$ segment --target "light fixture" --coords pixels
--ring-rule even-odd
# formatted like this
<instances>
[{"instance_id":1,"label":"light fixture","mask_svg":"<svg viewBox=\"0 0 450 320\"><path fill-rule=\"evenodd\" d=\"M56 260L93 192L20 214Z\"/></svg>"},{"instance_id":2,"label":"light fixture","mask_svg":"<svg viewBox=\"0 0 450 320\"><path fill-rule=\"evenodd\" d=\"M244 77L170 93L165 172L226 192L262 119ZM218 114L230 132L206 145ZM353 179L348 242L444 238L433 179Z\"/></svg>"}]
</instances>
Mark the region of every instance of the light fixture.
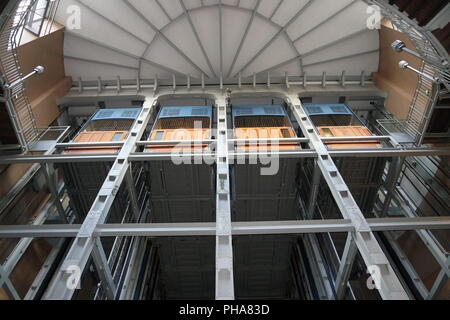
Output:
<instances>
[{"instance_id":1,"label":"light fixture","mask_svg":"<svg viewBox=\"0 0 450 320\"><path fill-rule=\"evenodd\" d=\"M4 86L7 90L11 89L20 84L29 78L36 74L42 74L45 70L46 69L42 66L36 66L32 72L17 80L10 84L7 84Z\"/></svg>"},{"instance_id":2,"label":"light fixture","mask_svg":"<svg viewBox=\"0 0 450 320\"><path fill-rule=\"evenodd\" d=\"M434 82L439 83L440 83L440 79L436 77L434 77L430 75L420 71L410 66L408 62L404 60L403 60L399 62L399 67L402 69L408 69L415 72L420 75Z\"/></svg>"}]
</instances>

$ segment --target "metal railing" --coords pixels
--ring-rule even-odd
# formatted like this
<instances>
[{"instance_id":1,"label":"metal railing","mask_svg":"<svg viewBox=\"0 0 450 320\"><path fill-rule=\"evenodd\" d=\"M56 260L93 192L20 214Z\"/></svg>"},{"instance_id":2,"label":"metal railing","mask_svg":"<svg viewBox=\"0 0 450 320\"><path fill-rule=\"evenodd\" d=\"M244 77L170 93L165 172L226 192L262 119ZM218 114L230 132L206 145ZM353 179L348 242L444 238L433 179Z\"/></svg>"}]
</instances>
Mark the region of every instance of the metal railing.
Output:
<instances>
[{"instance_id":1,"label":"metal railing","mask_svg":"<svg viewBox=\"0 0 450 320\"><path fill-rule=\"evenodd\" d=\"M9 14L0 32L0 67L2 74L1 82L3 89L3 94L6 101L7 110L10 117L20 144L24 152L26 152L30 144L35 141L38 136L38 132L35 120L29 100L26 91L24 82L20 80L23 76L18 57L17 49L20 44L20 40L28 13L36 0L30 1L18 1L14 8ZM16 84L12 87L7 87L7 85L12 83Z\"/></svg>"},{"instance_id":2,"label":"metal railing","mask_svg":"<svg viewBox=\"0 0 450 320\"><path fill-rule=\"evenodd\" d=\"M414 45L418 55L422 60L419 70L417 87L413 97L406 121L402 122L404 126L404 132L411 136L413 142L417 145L422 145L432 114L438 98L440 89L439 85L443 84L447 90L450 90L450 59L448 53L430 31L421 27L413 20L408 17L386 1L378 0L367 0L367 4L380 6L382 15L391 21L394 27L408 37ZM439 79L438 83L429 79L429 77Z\"/></svg>"}]
</instances>

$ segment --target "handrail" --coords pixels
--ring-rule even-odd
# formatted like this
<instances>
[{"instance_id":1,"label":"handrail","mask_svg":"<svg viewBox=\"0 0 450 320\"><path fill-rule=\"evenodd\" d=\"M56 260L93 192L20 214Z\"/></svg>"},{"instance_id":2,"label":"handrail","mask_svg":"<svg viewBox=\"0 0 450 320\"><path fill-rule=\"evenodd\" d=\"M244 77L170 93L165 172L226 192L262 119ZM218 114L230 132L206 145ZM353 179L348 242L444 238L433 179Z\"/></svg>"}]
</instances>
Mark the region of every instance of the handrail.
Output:
<instances>
[{"instance_id":1,"label":"handrail","mask_svg":"<svg viewBox=\"0 0 450 320\"><path fill-rule=\"evenodd\" d=\"M5 19L5 23L1 26L0 33L0 67L3 74L1 82L4 97L9 115L23 152L28 151L30 144L34 142L38 136L38 131L30 103L26 94L26 89L23 82L19 81L23 76L18 59L18 55L17 48L20 44L20 40L28 14L37 0L23 0L15 3L14 7L9 13ZM17 84L13 86L7 86L12 83Z\"/></svg>"},{"instance_id":2,"label":"handrail","mask_svg":"<svg viewBox=\"0 0 450 320\"><path fill-rule=\"evenodd\" d=\"M417 50L417 54L422 60L419 70L418 82L404 126L404 131L411 136L414 143L419 146L422 144L438 98L440 90L439 86L442 84L450 91L450 57L446 51L430 31L419 26L416 21L410 19L407 15L403 13L396 7L383 0L365 0L370 5L375 5L379 7L383 15L390 20L395 27L409 38ZM436 78L437 82L430 80Z\"/></svg>"}]
</instances>

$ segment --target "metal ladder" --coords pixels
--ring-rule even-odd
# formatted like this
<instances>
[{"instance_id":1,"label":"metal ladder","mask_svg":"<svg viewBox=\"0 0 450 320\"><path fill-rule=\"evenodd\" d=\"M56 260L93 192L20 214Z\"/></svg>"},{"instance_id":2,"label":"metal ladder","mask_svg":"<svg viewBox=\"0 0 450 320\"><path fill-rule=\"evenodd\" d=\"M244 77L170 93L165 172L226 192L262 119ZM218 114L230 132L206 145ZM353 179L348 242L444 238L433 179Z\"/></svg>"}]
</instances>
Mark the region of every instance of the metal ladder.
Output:
<instances>
[{"instance_id":1,"label":"metal ladder","mask_svg":"<svg viewBox=\"0 0 450 320\"><path fill-rule=\"evenodd\" d=\"M409 38L422 58L422 62L419 71L427 74L433 77L437 77L441 79L443 85L450 91L450 60L448 54L431 32L422 28L414 21L389 4L387 1L377 0L368 0L366 3L379 6L384 17L388 18L397 29ZM408 115L405 121L402 121L404 127L404 131L411 136L415 144L420 146L423 142L429 122L439 95L439 86L423 76L419 76L417 87L413 97Z\"/></svg>"},{"instance_id":2,"label":"metal ladder","mask_svg":"<svg viewBox=\"0 0 450 320\"><path fill-rule=\"evenodd\" d=\"M430 122L433 110L439 94L439 86L434 83L429 79L425 77L419 76L417 85L408 115L406 121L406 129L413 137L416 144L421 145L425 136L429 122ZM430 75L435 76L434 69L428 64L422 61L420 71Z\"/></svg>"},{"instance_id":3,"label":"metal ladder","mask_svg":"<svg viewBox=\"0 0 450 320\"><path fill-rule=\"evenodd\" d=\"M17 47L20 45L20 39L29 11L37 0L27 0L18 2L7 18L0 32L0 66L2 73L2 80L3 92L7 101L6 105L11 119L20 143L24 152L28 150L29 145L38 138L38 131L32 109L26 91L24 83L22 82L10 89L5 88L4 85L12 83L22 78L23 74L18 59Z\"/></svg>"}]
</instances>

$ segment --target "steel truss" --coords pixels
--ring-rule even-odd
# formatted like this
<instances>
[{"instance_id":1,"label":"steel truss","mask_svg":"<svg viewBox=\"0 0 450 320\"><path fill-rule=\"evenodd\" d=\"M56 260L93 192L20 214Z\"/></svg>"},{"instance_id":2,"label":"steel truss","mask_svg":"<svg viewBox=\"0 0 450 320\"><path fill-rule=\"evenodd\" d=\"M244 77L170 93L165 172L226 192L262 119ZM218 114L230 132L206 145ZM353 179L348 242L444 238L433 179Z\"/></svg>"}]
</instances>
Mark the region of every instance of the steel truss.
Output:
<instances>
[{"instance_id":1,"label":"steel truss","mask_svg":"<svg viewBox=\"0 0 450 320\"><path fill-rule=\"evenodd\" d=\"M328 151L323 142L331 139L319 137L296 95L286 95L291 110L306 138L291 139L299 143L308 143L311 148L279 152L270 155L282 158L314 158L317 163L317 177L323 176L343 216L342 220L317 220L281 221L232 223L230 206L229 165L237 159L246 158L264 153L243 153L234 151L234 144L241 141L229 139L227 132L228 97L223 94L216 94L216 105L218 112L218 140L202 141L216 146L215 151L202 156L209 156L217 166L216 223L166 224L104 224L119 187L127 177L132 162L170 160L171 154L152 154L136 152L140 146L152 144L141 140L150 120L153 108L157 105L158 97L147 98L140 115L130 131L126 142L113 144L122 148L118 155L64 155L58 153L74 144L56 144L55 152L45 155L0 157L0 163L44 163L106 161L114 163L90 210L82 224L7 226L0 226L0 238L73 238L73 242L62 264L55 274L44 295L44 299L71 299L77 286L67 286L69 280L73 280L74 270L83 271L92 257L101 281L106 297L112 299L125 296L116 287L103 249L99 240L102 237L118 237L122 236L145 237L174 236L216 236L216 299L234 299L232 236L248 235L303 234L344 232L349 235L336 280L337 298L341 298L348 279L349 271L355 256L358 251L369 268L376 266L380 269L378 291L383 299L409 299L406 292L373 234L378 231L450 229L450 217L430 218L388 218L365 219L355 202L352 195L333 162L332 157L394 157L450 155L450 149L430 148L401 148L388 136L364 138L371 141L385 141L395 146L368 150L348 150ZM7 276L3 271L0 277L0 286L4 286L13 298L17 298ZM448 275L448 263L443 262L443 273L430 296L435 295ZM309 212L313 210L316 202L314 195L309 201ZM111 143L95 143L88 146L111 147ZM343 137L339 141L356 141L363 138ZM189 158L197 157L198 152L182 156ZM133 183L128 183L129 187L133 193Z\"/></svg>"}]
</instances>

